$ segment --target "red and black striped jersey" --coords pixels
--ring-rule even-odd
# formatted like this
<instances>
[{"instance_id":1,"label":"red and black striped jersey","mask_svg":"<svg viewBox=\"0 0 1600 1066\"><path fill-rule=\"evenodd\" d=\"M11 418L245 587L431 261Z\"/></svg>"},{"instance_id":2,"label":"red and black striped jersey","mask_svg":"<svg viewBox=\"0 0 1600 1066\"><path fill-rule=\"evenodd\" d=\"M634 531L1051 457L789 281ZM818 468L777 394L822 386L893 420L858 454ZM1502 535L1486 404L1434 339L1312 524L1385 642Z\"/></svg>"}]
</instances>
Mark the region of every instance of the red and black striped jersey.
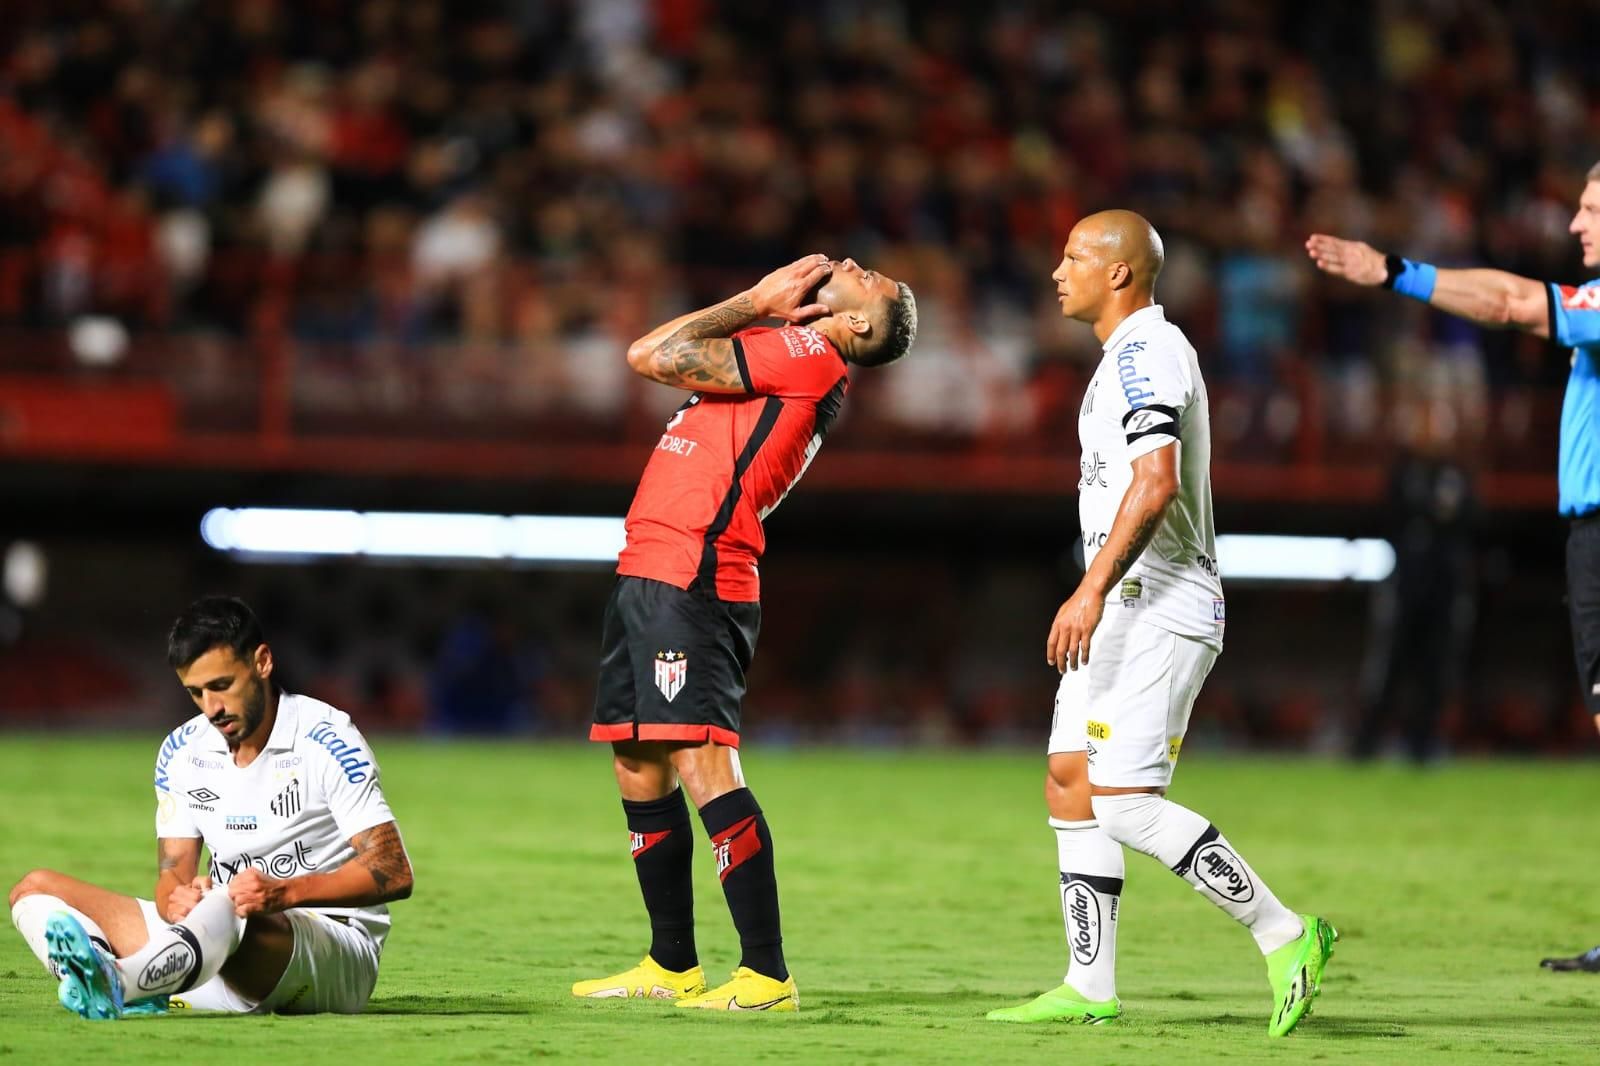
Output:
<instances>
[{"instance_id":1,"label":"red and black striped jersey","mask_svg":"<svg viewBox=\"0 0 1600 1066\"><path fill-rule=\"evenodd\" d=\"M745 329L731 338L747 394L695 393L674 413L649 459L626 520L626 544L619 557L618 572L687 588L698 578L722 600L749 602L759 600L758 562L765 545L762 519L776 507L805 472L840 409L849 381L845 360L826 337L806 327Z\"/></svg>"}]
</instances>

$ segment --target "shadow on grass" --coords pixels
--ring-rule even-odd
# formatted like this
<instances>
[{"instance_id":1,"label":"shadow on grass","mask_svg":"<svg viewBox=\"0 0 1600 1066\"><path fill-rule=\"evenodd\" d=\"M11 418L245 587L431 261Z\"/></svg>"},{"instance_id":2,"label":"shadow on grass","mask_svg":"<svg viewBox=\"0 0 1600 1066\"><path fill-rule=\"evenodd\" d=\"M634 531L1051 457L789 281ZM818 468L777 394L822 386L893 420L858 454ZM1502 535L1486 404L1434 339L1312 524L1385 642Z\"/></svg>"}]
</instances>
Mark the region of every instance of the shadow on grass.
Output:
<instances>
[{"instance_id":1,"label":"shadow on grass","mask_svg":"<svg viewBox=\"0 0 1600 1066\"><path fill-rule=\"evenodd\" d=\"M885 1006L901 1007L938 1006L967 1001L979 1004L996 999L993 995L966 988L957 988L948 990L926 991L887 990L832 990L809 1001L820 1008L835 1009L852 1007ZM994 1005L1007 1005L1008 1001L1001 997Z\"/></svg>"},{"instance_id":2,"label":"shadow on grass","mask_svg":"<svg viewBox=\"0 0 1600 1066\"><path fill-rule=\"evenodd\" d=\"M420 1015L445 1016L486 1014L491 1015L517 1015L532 1013L535 1007L533 999L517 999L496 995L399 995L370 1002L364 1013L370 1015Z\"/></svg>"}]
</instances>

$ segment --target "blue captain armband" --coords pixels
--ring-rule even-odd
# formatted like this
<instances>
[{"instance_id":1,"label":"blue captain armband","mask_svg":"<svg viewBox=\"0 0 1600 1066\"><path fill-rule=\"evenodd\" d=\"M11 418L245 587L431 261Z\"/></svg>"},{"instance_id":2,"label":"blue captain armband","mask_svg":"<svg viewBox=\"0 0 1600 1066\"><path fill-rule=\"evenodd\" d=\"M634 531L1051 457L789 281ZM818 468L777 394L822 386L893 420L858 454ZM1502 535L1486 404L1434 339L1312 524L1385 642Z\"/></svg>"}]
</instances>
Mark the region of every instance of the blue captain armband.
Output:
<instances>
[{"instance_id":1,"label":"blue captain armband","mask_svg":"<svg viewBox=\"0 0 1600 1066\"><path fill-rule=\"evenodd\" d=\"M1387 274L1383 286L1401 294L1427 303L1433 294L1437 278L1437 268L1431 264L1413 261L1391 254L1386 257Z\"/></svg>"}]
</instances>

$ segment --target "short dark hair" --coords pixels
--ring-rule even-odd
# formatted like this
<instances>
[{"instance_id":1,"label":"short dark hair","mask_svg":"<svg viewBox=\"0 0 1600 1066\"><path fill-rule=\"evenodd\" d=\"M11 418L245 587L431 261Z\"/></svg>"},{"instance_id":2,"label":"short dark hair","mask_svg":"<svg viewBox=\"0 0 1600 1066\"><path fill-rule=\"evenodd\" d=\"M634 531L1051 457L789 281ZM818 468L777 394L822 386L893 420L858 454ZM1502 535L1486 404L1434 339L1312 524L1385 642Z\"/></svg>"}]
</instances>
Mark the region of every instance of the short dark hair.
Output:
<instances>
[{"instance_id":1,"label":"short dark hair","mask_svg":"<svg viewBox=\"0 0 1600 1066\"><path fill-rule=\"evenodd\" d=\"M265 642L260 624L251 608L238 598L225 596L206 596L191 603L172 625L167 642L167 656L170 667L181 670L215 648L229 647L240 660L249 662L257 648Z\"/></svg>"},{"instance_id":2,"label":"short dark hair","mask_svg":"<svg viewBox=\"0 0 1600 1066\"><path fill-rule=\"evenodd\" d=\"M886 365L899 359L907 353L915 340L918 324L918 314L914 295L907 283L899 282L897 297L886 301L885 318L882 336L871 349L857 356L853 361L860 366L875 367Z\"/></svg>"}]
</instances>

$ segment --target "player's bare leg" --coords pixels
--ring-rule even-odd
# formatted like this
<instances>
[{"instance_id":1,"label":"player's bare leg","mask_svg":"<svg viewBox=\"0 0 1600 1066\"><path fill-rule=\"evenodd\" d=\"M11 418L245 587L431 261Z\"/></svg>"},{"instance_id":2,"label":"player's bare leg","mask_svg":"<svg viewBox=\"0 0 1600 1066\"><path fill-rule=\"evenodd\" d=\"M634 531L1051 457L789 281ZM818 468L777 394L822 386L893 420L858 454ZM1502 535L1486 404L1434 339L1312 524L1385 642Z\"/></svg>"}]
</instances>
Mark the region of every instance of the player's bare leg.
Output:
<instances>
[{"instance_id":1,"label":"player's bare leg","mask_svg":"<svg viewBox=\"0 0 1600 1066\"><path fill-rule=\"evenodd\" d=\"M639 964L618 974L574 983L572 993L582 998L679 999L705 992L706 982L695 949L692 882L693 832L688 810L666 743L631 741L613 742L613 763L629 831L630 847L652 931L651 949Z\"/></svg>"},{"instance_id":2,"label":"player's bare leg","mask_svg":"<svg viewBox=\"0 0 1600 1066\"><path fill-rule=\"evenodd\" d=\"M140 906L135 898L52 870L38 869L28 873L11 889L9 900L14 924L41 963L50 966L44 933L46 920L52 912L66 911L74 914L92 938L98 939L113 955L132 955L148 942L148 932Z\"/></svg>"},{"instance_id":3,"label":"player's bare leg","mask_svg":"<svg viewBox=\"0 0 1600 1066\"><path fill-rule=\"evenodd\" d=\"M41 960L60 978L59 995L63 1005L87 1018L112 1019L144 1009L164 1009L166 997L175 992L202 984L218 973L239 945L246 924L234 914L233 904L224 887L210 890L184 919L167 927L170 934L153 941L137 900L53 871L33 871L12 889L13 920L37 955L41 939L44 950ZM265 990L269 993L289 960L286 952ZM257 973L252 985L266 978Z\"/></svg>"},{"instance_id":4,"label":"player's bare leg","mask_svg":"<svg viewBox=\"0 0 1600 1066\"><path fill-rule=\"evenodd\" d=\"M220 972L229 985L244 996L263 1001L276 989L292 958L295 941L293 927L286 915L275 913L254 915L246 921L244 932L237 947L224 964Z\"/></svg>"}]
</instances>

